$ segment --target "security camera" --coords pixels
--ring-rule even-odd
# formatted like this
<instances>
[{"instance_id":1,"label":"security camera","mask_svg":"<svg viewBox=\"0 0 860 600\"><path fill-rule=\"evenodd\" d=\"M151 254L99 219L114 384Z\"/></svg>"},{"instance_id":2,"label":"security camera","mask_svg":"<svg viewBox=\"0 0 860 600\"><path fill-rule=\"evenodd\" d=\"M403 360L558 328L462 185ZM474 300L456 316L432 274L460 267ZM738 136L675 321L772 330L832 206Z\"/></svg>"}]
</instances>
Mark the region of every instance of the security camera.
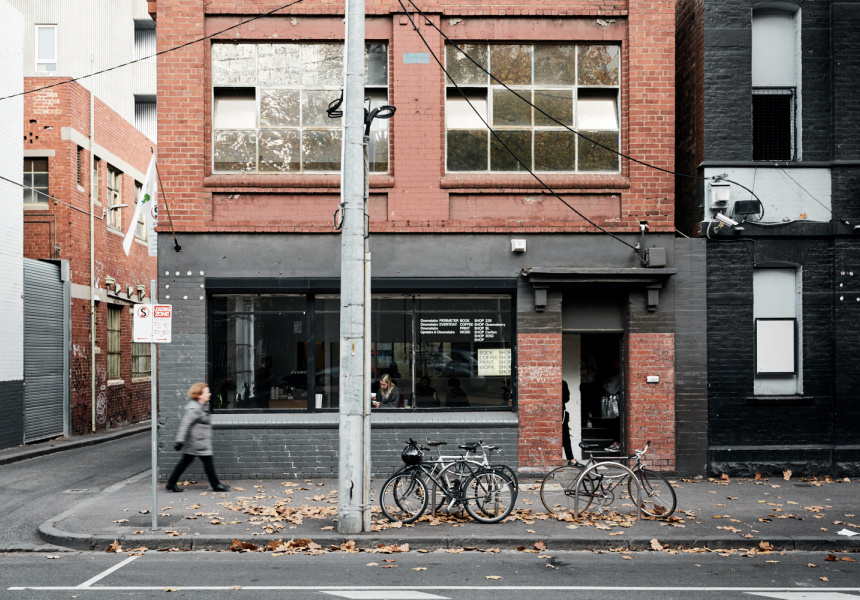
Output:
<instances>
[{"instance_id":1,"label":"security camera","mask_svg":"<svg viewBox=\"0 0 860 600\"><path fill-rule=\"evenodd\" d=\"M718 212L715 216L716 220L720 222L722 225L726 225L730 227L736 227L740 225L738 222L722 213Z\"/></svg>"}]
</instances>

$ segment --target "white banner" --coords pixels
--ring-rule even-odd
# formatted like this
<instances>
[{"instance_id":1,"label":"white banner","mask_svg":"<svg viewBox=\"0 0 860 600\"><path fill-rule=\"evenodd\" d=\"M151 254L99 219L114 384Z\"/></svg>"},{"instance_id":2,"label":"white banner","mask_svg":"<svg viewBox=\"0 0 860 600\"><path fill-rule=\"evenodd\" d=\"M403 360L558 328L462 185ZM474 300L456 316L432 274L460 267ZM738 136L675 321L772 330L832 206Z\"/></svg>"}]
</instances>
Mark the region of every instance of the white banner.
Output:
<instances>
[{"instance_id":1,"label":"white banner","mask_svg":"<svg viewBox=\"0 0 860 600\"><path fill-rule=\"evenodd\" d=\"M146 173L138 200L135 206L135 211L133 216L129 223L129 227L123 242L123 247L126 255L128 256L133 242L139 217L142 211L148 208L147 204L155 198L156 181L155 170L155 165L156 157L153 155Z\"/></svg>"},{"instance_id":2,"label":"white banner","mask_svg":"<svg viewBox=\"0 0 860 600\"><path fill-rule=\"evenodd\" d=\"M156 194L151 197L146 212L147 234L148 256L157 256L157 235L155 229L158 223L158 199Z\"/></svg>"}]
</instances>

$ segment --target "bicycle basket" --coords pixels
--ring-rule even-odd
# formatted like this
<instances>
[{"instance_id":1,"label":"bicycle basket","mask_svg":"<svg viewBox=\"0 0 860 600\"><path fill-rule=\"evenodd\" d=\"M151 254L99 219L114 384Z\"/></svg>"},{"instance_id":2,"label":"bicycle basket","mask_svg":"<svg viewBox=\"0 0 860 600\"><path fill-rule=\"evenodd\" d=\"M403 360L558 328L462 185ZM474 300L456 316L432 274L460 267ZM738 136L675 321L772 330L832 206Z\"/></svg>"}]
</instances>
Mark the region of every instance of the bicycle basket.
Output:
<instances>
[{"instance_id":1,"label":"bicycle basket","mask_svg":"<svg viewBox=\"0 0 860 600\"><path fill-rule=\"evenodd\" d=\"M408 444L401 454L402 461L407 465L412 466L419 464L422 459L422 453L416 445Z\"/></svg>"}]
</instances>

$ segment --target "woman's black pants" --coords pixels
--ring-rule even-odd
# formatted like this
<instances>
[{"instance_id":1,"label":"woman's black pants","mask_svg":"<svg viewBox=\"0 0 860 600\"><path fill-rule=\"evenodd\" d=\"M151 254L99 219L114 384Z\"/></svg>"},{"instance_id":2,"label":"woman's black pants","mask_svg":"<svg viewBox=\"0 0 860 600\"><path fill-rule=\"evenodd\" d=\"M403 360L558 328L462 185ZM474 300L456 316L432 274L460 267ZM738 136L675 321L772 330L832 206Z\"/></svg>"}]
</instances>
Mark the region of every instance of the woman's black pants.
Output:
<instances>
[{"instance_id":1,"label":"woman's black pants","mask_svg":"<svg viewBox=\"0 0 860 600\"><path fill-rule=\"evenodd\" d=\"M168 487L176 485L181 475L194 459L196 455L192 455L183 453L182 457L175 467L168 480L167 485ZM203 463L206 475L212 488L216 487L220 482L215 472L213 460L212 456L197 456Z\"/></svg>"}]
</instances>

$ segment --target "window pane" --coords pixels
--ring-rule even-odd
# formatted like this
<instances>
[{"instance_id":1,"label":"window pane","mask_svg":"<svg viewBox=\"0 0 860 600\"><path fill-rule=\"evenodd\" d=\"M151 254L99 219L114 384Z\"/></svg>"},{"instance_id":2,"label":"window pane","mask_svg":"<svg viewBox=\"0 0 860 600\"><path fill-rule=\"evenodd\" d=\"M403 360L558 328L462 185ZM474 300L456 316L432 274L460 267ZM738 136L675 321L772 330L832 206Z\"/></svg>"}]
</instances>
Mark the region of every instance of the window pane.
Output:
<instances>
[{"instance_id":1,"label":"window pane","mask_svg":"<svg viewBox=\"0 0 860 600\"><path fill-rule=\"evenodd\" d=\"M318 408L337 408L339 404L339 362L340 358L339 349L340 304L338 298L316 298L315 329L315 392L316 396L315 403Z\"/></svg>"},{"instance_id":2,"label":"window pane","mask_svg":"<svg viewBox=\"0 0 860 600\"><path fill-rule=\"evenodd\" d=\"M535 171L575 171L575 134L568 131L535 131L535 152Z\"/></svg>"},{"instance_id":3,"label":"window pane","mask_svg":"<svg viewBox=\"0 0 860 600\"><path fill-rule=\"evenodd\" d=\"M757 11L753 13L752 26L752 85L756 87L772 86L779 87L795 87L796 67L797 57L795 51L796 34L793 14L770 11Z\"/></svg>"},{"instance_id":4,"label":"window pane","mask_svg":"<svg viewBox=\"0 0 860 600\"><path fill-rule=\"evenodd\" d=\"M256 127L256 105L254 89L215 89L214 94L215 111L214 120L214 129L248 129Z\"/></svg>"},{"instance_id":5,"label":"window pane","mask_svg":"<svg viewBox=\"0 0 860 600\"><path fill-rule=\"evenodd\" d=\"M521 131L502 130L497 132L498 138L491 136L491 171L521 171L525 170L521 163L531 168L532 164L532 134L531 130Z\"/></svg>"},{"instance_id":6,"label":"window pane","mask_svg":"<svg viewBox=\"0 0 860 600\"><path fill-rule=\"evenodd\" d=\"M37 39L37 61L51 61L55 60L57 56L56 51L56 27L36 27ZM55 69L46 69L50 71Z\"/></svg>"},{"instance_id":7,"label":"window pane","mask_svg":"<svg viewBox=\"0 0 860 600\"><path fill-rule=\"evenodd\" d=\"M300 85L300 58L301 46L297 44L285 44L258 44L257 49L258 61L257 70L257 84L262 85L291 86Z\"/></svg>"},{"instance_id":8,"label":"window pane","mask_svg":"<svg viewBox=\"0 0 860 600\"><path fill-rule=\"evenodd\" d=\"M551 117L555 119L554 121L537 110L534 111L535 125L540 126L558 126L557 121L565 125L573 126L573 97L572 90L535 90L534 95L534 102L535 106Z\"/></svg>"},{"instance_id":9,"label":"window pane","mask_svg":"<svg viewBox=\"0 0 860 600\"><path fill-rule=\"evenodd\" d=\"M343 81L343 44L308 44L302 46L302 85L341 85Z\"/></svg>"},{"instance_id":10,"label":"window pane","mask_svg":"<svg viewBox=\"0 0 860 600\"><path fill-rule=\"evenodd\" d=\"M304 90L302 93L302 126L342 127L342 119L333 119L328 117L327 110L329 104L333 101L338 99L340 92L335 90Z\"/></svg>"},{"instance_id":11,"label":"window pane","mask_svg":"<svg viewBox=\"0 0 860 600\"><path fill-rule=\"evenodd\" d=\"M232 44L218 43L212 45L213 75L213 85L254 85L256 81L255 48L254 44Z\"/></svg>"},{"instance_id":12,"label":"window pane","mask_svg":"<svg viewBox=\"0 0 860 600\"><path fill-rule=\"evenodd\" d=\"M375 43L366 44L366 85L370 86L375 85L387 85L388 75L388 59L387 44Z\"/></svg>"},{"instance_id":13,"label":"window pane","mask_svg":"<svg viewBox=\"0 0 860 600\"><path fill-rule=\"evenodd\" d=\"M532 78L531 66L532 45L512 45L508 46L492 45L490 49L490 72L496 77L490 81L491 86L499 82L510 85L530 85Z\"/></svg>"},{"instance_id":14,"label":"window pane","mask_svg":"<svg viewBox=\"0 0 860 600\"><path fill-rule=\"evenodd\" d=\"M47 173L33 173L33 183L29 185L38 189L47 189L48 187L49 177Z\"/></svg>"},{"instance_id":15,"label":"window pane","mask_svg":"<svg viewBox=\"0 0 860 600\"><path fill-rule=\"evenodd\" d=\"M596 45L594 46L580 46L578 64L579 74L578 81L580 85L619 85L620 46L614 45Z\"/></svg>"},{"instance_id":16,"label":"window pane","mask_svg":"<svg viewBox=\"0 0 860 600\"><path fill-rule=\"evenodd\" d=\"M300 135L298 130L260 130L259 135L259 170L267 172L298 172L300 168Z\"/></svg>"},{"instance_id":17,"label":"window pane","mask_svg":"<svg viewBox=\"0 0 860 600\"><path fill-rule=\"evenodd\" d=\"M321 131L303 131L302 138L303 170L308 171L339 171L341 155L341 130L323 130Z\"/></svg>"},{"instance_id":18,"label":"window pane","mask_svg":"<svg viewBox=\"0 0 860 600\"><path fill-rule=\"evenodd\" d=\"M579 137L579 171L604 171L617 172L619 168L619 158L616 153L618 149L618 132L605 132L581 131L592 142ZM599 146L595 142L600 144L616 152L605 149Z\"/></svg>"},{"instance_id":19,"label":"window pane","mask_svg":"<svg viewBox=\"0 0 860 600\"><path fill-rule=\"evenodd\" d=\"M447 169L451 171L487 171L487 130L449 130L447 134Z\"/></svg>"},{"instance_id":20,"label":"window pane","mask_svg":"<svg viewBox=\"0 0 860 600\"><path fill-rule=\"evenodd\" d=\"M587 90L580 90L577 102L577 123L578 129L599 130L618 130L617 94L615 90Z\"/></svg>"},{"instance_id":21,"label":"window pane","mask_svg":"<svg viewBox=\"0 0 860 600\"><path fill-rule=\"evenodd\" d=\"M25 170L30 171L43 172L47 172L48 168L48 158L24 158Z\"/></svg>"},{"instance_id":22,"label":"window pane","mask_svg":"<svg viewBox=\"0 0 860 600\"><path fill-rule=\"evenodd\" d=\"M214 167L216 171L248 172L255 170L256 146L256 131L239 131L226 130L214 132Z\"/></svg>"},{"instance_id":23,"label":"window pane","mask_svg":"<svg viewBox=\"0 0 860 600\"><path fill-rule=\"evenodd\" d=\"M488 105L486 89L466 89L460 88L460 90L454 89L448 89L446 94L447 98L446 107L446 121L448 129L474 129L485 128L488 117L487 109Z\"/></svg>"},{"instance_id":24,"label":"window pane","mask_svg":"<svg viewBox=\"0 0 860 600\"><path fill-rule=\"evenodd\" d=\"M371 130L370 135L370 140L369 157L370 163L369 167L371 172L387 172L389 168L389 138L387 130L383 130L375 131Z\"/></svg>"},{"instance_id":25,"label":"window pane","mask_svg":"<svg viewBox=\"0 0 860 600\"><path fill-rule=\"evenodd\" d=\"M459 85L487 84L489 76L461 52L451 45L446 45L446 68L451 78ZM483 44L457 44L477 63L487 70L487 46ZM446 84L451 86L450 80L446 79Z\"/></svg>"},{"instance_id":26,"label":"window pane","mask_svg":"<svg viewBox=\"0 0 860 600\"><path fill-rule=\"evenodd\" d=\"M574 45L536 45L534 49L535 57L534 61L535 79L535 85L573 85L575 81L574 72Z\"/></svg>"},{"instance_id":27,"label":"window pane","mask_svg":"<svg viewBox=\"0 0 860 600\"><path fill-rule=\"evenodd\" d=\"M531 92L528 90L517 90L516 93L503 89L493 89L493 126L532 126L532 109L528 102L531 102Z\"/></svg>"},{"instance_id":28,"label":"window pane","mask_svg":"<svg viewBox=\"0 0 860 600\"><path fill-rule=\"evenodd\" d=\"M753 97L753 160L793 160L794 112L794 96L792 90L754 90Z\"/></svg>"},{"instance_id":29,"label":"window pane","mask_svg":"<svg viewBox=\"0 0 860 600\"><path fill-rule=\"evenodd\" d=\"M42 63L38 63L36 70L39 72L52 72L57 70L57 63Z\"/></svg>"},{"instance_id":30,"label":"window pane","mask_svg":"<svg viewBox=\"0 0 860 600\"><path fill-rule=\"evenodd\" d=\"M299 104L299 90L264 89L260 91L260 127L269 127L298 126L300 113Z\"/></svg>"}]
</instances>

